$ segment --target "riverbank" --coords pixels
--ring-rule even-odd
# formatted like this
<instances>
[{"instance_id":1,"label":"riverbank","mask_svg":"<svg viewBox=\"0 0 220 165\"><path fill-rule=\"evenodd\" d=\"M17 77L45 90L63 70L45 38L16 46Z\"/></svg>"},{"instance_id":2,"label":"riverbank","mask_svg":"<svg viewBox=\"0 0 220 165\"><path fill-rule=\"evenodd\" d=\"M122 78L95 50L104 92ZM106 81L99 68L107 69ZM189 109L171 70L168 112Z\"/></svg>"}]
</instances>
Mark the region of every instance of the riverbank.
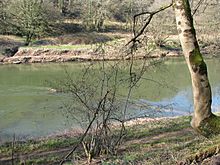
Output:
<instances>
[{"instance_id":1,"label":"riverbank","mask_svg":"<svg viewBox=\"0 0 220 165\"><path fill-rule=\"evenodd\" d=\"M83 35L75 37L66 36L60 44L57 39L36 42L31 46L26 47L22 46L18 46L15 48L8 48L9 53L13 53L14 49L17 49L15 54L12 56L0 56L0 63L5 64L37 63L60 62L83 61L90 61L113 60L126 60L131 59L131 55L129 53L129 47L125 47L126 43L132 38L129 34L103 34L105 37L99 34L96 40L90 38L90 40L84 38L85 36ZM179 48L161 48L153 46L153 51L146 52L146 47L139 48L133 57L134 59L153 58L158 58L167 56L170 57L177 57L181 56L181 52Z\"/></svg>"},{"instance_id":2,"label":"riverbank","mask_svg":"<svg viewBox=\"0 0 220 165\"><path fill-rule=\"evenodd\" d=\"M30 46L24 46L24 42L22 38L17 37L13 36L0 36L0 64L11 64L34 63L64 62L79 61L90 61L113 60L127 60L132 58L137 59L150 58L173 57L178 57L182 56L182 52L177 35L165 36L162 38L167 38L162 41L155 41L149 35L147 39L149 43L144 43L136 50L135 54L131 55L129 46L125 46L132 38L131 34L127 33L96 33L78 33L71 35L67 35L43 39L34 41ZM210 57L217 57L220 53L220 47L216 44L208 40L205 42L200 41L201 50L204 55Z\"/></svg>"},{"instance_id":3,"label":"riverbank","mask_svg":"<svg viewBox=\"0 0 220 165\"><path fill-rule=\"evenodd\" d=\"M20 48L16 54L12 57L4 57L0 58L0 62L3 64L12 64L33 63L37 63L62 62L83 61L99 61L106 60L110 61L117 60L127 60L131 59L131 55L127 55L123 52L117 51L114 49L111 50L107 48L104 53L98 52L103 50L98 50L95 48L85 48L70 50L72 49L63 49L39 48ZM144 52L142 53L135 54L134 59L155 58L166 57L164 56L173 57L180 57L180 52L176 51L170 52L166 51L160 52L159 51L146 55Z\"/></svg>"},{"instance_id":4,"label":"riverbank","mask_svg":"<svg viewBox=\"0 0 220 165\"><path fill-rule=\"evenodd\" d=\"M118 151L117 155L113 156L106 156L98 157L92 161L92 164L161 164L162 162L166 165L175 164L189 164L193 163L210 164L219 159L219 136L209 139L204 138L193 131L190 126L190 117L180 117L176 118L171 118L156 120L137 120L127 125L127 132L123 142ZM14 142L12 148L12 143L3 144L0 148L0 164L11 164L11 156L13 151L14 163L37 164L57 164L71 149L77 142L77 136L73 136L69 134L59 136L25 142ZM86 164L87 162L81 149L79 148L74 155L75 155L71 163L78 164Z\"/></svg>"}]
</instances>

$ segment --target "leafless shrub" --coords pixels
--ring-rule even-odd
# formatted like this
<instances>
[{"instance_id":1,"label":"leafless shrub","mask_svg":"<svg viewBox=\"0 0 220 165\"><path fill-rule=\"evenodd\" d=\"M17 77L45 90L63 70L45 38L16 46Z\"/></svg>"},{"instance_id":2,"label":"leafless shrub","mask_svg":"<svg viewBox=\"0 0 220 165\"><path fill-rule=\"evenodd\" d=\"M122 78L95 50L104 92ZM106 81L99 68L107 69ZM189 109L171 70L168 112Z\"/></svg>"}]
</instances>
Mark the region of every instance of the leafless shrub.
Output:
<instances>
[{"instance_id":1,"label":"leafless shrub","mask_svg":"<svg viewBox=\"0 0 220 165\"><path fill-rule=\"evenodd\" d=\"M108 63L103 61L102 63L95 63L95 65L92 63L85 67L83 72L79 79L75 81L71 75L66 71L67 79L62 84L62 90L69 94L72 98L72 103L66 103L66 114L79 122L84 131L84 133L79 141L82 145L89 163L94 157L99 156L103 154L110 154L112 155L116 153L117 148L120 144L123 138L125 129L123 121L123 118L121 118L121 112L123 104L121 99L117 96L120 95L119 89L122 85L122 79L120 71L120 67L116 64ZM119 127L118 126L117 131L113 131L113 123L118 123Z\"/></svg>"},{"instance_id":2,"label":"leafless shrub","mask_svg":"<svg viewBox=\"0 0 220 165\"><path fill-rule=\"evenodd\" d=\"M133 58L134 53L132 49L130 53L131 59L128 61L114 61L108 62L106 61L86 63L82 72L79 76L73 75L67 70L65 71L66 79L58 83L57 90L65 93L71 100L64 103L65 107L65 115L72 120L78 121L79 124L83 131L83 132L79 139L78 144L69 152L61 163L64 163L80 144L85 151L84 153L90 163L93 158L103 155L113 155L117 154L117 150L123 140L126 131L124 123L127 121L132 119L127 111L133 103L131 100L132 91L138 86L141 79L146 70L156 65L161 60L149 60L145 59L141 61L135 61Z\"/></svg>"}]
</instances>

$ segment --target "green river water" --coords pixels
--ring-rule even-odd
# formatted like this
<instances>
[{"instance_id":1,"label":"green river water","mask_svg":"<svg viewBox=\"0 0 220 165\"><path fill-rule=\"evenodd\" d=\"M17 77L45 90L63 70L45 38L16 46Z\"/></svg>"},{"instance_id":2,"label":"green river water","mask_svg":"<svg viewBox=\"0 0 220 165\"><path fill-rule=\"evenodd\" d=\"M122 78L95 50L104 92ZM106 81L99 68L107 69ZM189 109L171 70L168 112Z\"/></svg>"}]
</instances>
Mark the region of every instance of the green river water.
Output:
<instances>
[{"instance_id":1,"label":"green river water","mask_svg":"<svg viewBox=\"0 0 220 165\"><path fill-rule=\"evenodd\" d=\"M55 79L61 79L65 78L64 69L68 70L76 75L80 75L82 71L81 72L82 63L67 63L63 64L28 64L22 65L1 65L0 68L0 142L11 140L14 134L15 134L17 138L25 139L33 137L37 137L46 136L50 134L61 132L75 126L75 121L69 122L63 114L63 101L67 99L66 96L61 93L54 93L49 90L50 88L48 81L52 81ZM191 89L191 84L188 71L185 62L181 59L169 59L171 60L166 60L159 66L152 71L145 73L144 78L139 85L139 87L134 89L132 96L135 100L148 103L156 107L169 105L169 108L162 109L160 113L155 113L153 117L168 116L187 115L192 112ZM213 92L213 110L219 111L220 81L220 59L207 59L210 80ZM153 111L152 109L148 111L138 111L137 115L146 114ZM152 79L160 84L147 80L148 79ZM165 84L162 87L161 84Z\"/></svg>"}]
</instances>

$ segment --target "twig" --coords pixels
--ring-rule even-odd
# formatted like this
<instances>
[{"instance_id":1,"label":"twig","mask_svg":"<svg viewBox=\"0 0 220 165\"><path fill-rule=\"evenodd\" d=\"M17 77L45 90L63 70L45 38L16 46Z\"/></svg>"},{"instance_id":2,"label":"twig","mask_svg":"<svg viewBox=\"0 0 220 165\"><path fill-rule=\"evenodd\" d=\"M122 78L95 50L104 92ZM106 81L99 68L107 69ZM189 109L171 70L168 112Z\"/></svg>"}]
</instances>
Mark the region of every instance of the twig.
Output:
<instances>
[{"instance_id":1,"label":"twig","mask_svg":"<svg viewBox=\"0 0 220 165\"><path fill-rule=\"evenodd\" d=\"M14 155L15 141L15 133L13 136L12 146L11 159L11 164L14 165Z\"/></svg>"},{"instance_id":2,"label":"twig","mask_svg":"<svg viewBox=\"0 0 220 165\"><path fill-rule=\"evenodd\" d=\"M134 15L133 20L133 28L134 38L131 39L126 45L126 46L133 42L134 44L137 40L137 38L141 36L144 32L146 28L150 23L154 15L169 8L173 5L173 2L168 5L163 7L162 7L159 9L155 11L151 12L148 11L144 12ZM146 23L144 25L141 29L137 35L135 29L136 22L136 18L142 15L146 15L147 13L149 16Z\"/></svg>"},{"instance_id":3,"label":"twig","mask_svg":"<svg viewBox=\"0 0 220 165\"><path fill-rule=\"evenodd\" d=\"M83 135L81 137L77 144L76 143L75 147L73 147L71 151L61 160L60 165L64 165L62 164L68 159L71 154L73 154L74 151L78 148L79 144L81 144L88 133L97 116L100 109L103 101L107 98L107 96L109 93L110 92L106 92L105 96L101 99L99 103L95 113L94 114L92 119Z\"/></svg>"},{"instance_id":4,"label":"twig","mask_svg":"<svg viewBox=\"0 0 220 165\"><path fill-rule=\"evenodd\" d=\"M201 5L205 0L200 0L197 4L193 12L192 13L193 17L195 15Z\"/></svg>"}]
</instances>

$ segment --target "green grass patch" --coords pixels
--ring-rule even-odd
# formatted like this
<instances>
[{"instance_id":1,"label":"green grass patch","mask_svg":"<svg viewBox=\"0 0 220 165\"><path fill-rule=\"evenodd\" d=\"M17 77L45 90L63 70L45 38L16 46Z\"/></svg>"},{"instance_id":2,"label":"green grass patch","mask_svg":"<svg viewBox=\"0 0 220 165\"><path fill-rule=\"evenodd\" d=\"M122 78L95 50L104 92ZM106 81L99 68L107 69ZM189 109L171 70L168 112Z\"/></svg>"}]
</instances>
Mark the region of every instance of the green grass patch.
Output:
<instances>
[{"instance_id":1,"label":"green grass patch","mask_svg":"<svg viewBox=\"0 0 220 165\"><path fill-rule=\"evenodd\" d=\"M105 165L128 164L166 164L164 165L176 164L181 161L186 161L191 162L199 157L202 161L204 156L214 154L219 151L217 149L220 143L220 138L219 136L208 139L194 132L190 126L189 121L192 119L189 117L179 117L181 118L166 119L158 120L141 124L132 125L127 127L127 133L124 139L123 143L119 149L117 154L111 157L106 157L96 158L101 160L101 164ZM77 140L76 138L53 138L44 140L40 141L29 141L25 143L16 143L15 148L15 153L26 154L56 151L67 148L76 144ZM44 164L58 162L67 152L58 153L57 153L40 156L33 156L29 157L26 161L27 164ZM11 152L11 143L7 143L0 147L0 155L5 156L10 156ZM82 150L78 150L74 154L74 158L70 161L76 160L76 165L79 157L80 162L87 160L83 156Z\"/></svg>"},{"instance_id":2,"label":"green grass patch","mask_svg":"<svg viewBox=\"0 0 220 165\"><path fill-rule=\"evenodd\" d=\"M123 149L116 157L112 157L110 160L106 161L106 164L166 164L164 165L176 164L181 161L187 160L190 156L191 159L195 159L199 155L203 155L200 153L206 152L214 148L220 143L219 136L211 139L207 139L194 132L190 126L189 121L192 119L189 117L180 117L180 118L164 120L159 121L151 122L144 124L132 126L127 129L128 133L124 144Z\"/></svg>"},{"instance_id":3,"label":"green grass patch","mask_svg":"<svg viewBox=\"0 0 220 165\"><path fill-rule=\"evenodd\" d=\"M63 148L69 147L77 143L77 138L75 137L71 138L54 138L42 140L32 140L24 142L15 142L14 148L14 152L17 153L22 154L26 154L34 152L44 152L58 149ZM3 156L10 156L12 151L12 142L8 142L0 146L0 155Z\"/></svg>"}]
</instances>

